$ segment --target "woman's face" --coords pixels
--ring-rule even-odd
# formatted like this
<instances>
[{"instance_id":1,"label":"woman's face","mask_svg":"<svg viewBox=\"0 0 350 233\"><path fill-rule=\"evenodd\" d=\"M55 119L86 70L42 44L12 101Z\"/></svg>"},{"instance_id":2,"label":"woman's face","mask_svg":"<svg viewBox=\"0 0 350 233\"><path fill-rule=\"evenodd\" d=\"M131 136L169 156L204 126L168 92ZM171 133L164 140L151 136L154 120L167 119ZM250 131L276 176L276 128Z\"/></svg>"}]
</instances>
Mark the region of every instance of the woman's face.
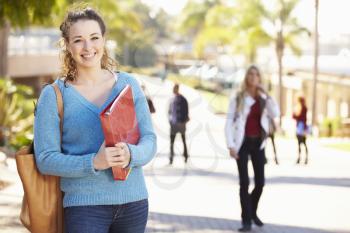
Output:
<instances>
[{"instance_id":1,"label":"woman's face","mask_svg":"<svg viewBox=\"0 0 350 233\"><path fill-rule=\"evenodd\" d=\"M92 68L97 66L100 67L101 65L101 59L103 55L105 42L105 38L102 34L100 27L97 21L93 20L79 20L71 25L69 32L69 41L65 43L67 43L67 48L70 52L72 56L78 67L83 68Z\"/></svg>"},{"instance_id":2,"label":"woman's face","mask_svg":"<svg viewBox=\"0 0 350 233\"><path fill-rule=\"evenodd\" d=\"M258 71L255 69L250 69L247 74L247 78L246 81L247 87L257 87L260 83L260 79Z\"/></svg>"}]
</instances>

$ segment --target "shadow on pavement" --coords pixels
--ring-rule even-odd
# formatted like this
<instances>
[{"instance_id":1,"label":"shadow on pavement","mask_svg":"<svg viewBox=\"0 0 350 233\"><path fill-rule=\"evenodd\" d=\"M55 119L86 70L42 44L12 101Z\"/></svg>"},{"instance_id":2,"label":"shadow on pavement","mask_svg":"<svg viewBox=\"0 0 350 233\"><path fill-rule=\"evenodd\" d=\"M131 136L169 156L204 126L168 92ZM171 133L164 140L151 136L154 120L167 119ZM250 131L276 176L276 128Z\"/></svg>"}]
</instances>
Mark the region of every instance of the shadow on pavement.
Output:
<instances>
[{"instance_id":1,"label":"shadow on pavement","mask_svg":"<svg viewBox=\"0 0 350 233\"><path fill-rule=\"evenodd\" d=\"M191 232L207 232L205 233L214 232L237 232L237 230L240 226L240 221L220 218L216 218L195 216L190 216L176 215L160 213L151 212L149 215L149 220L146 231L147 233L160 232L164 233L169 232L180 232L184 233ZM251 232L272 233L340 233L346 233L342 231L325 230L302 227L288 226L271 224L267 223L264 227L261 228L254 226Z\"/></svg>"},{"instance_id":2,"label":"shadow on pavement","mask_svg":"<svg viewBox=\"0 0 350 233\"><path fill-rule=\"evenodd\" d=\"M345 187L350 188L350 178L331 178L311 177L289 177L280 176L280 177L267 178L267 183L272 184L300 184L311 185L326 186L341 187Z\"/></svg>"},{"instance_id":3,"label":"shadow on pavement","mask_svg":"<svg viewBox=\"0 0 350 233\"><path fill-rule=\"evenodd\" d=\"M169 166L157 167L151 166L147 169L145 169L144 174L147 176L160 176L164 177L169 176L169 177L180 176L209 176L213 178L222 178L226 179L230 181L238 180L238 176L234 172L235 167L232 169L232 173L222 172L206 169L196 168L190 161L187 166L181 167L173 167ZM333 178L315 177L308 177L286 176L280 176L276 177L266 177L266 183L271 185L286 184L299 184L322 186L341 187L350 188L350 178L344 177L339 178L337 177ZM253 174L250 175L253 176Z\"/></svg>"}]
</instances>

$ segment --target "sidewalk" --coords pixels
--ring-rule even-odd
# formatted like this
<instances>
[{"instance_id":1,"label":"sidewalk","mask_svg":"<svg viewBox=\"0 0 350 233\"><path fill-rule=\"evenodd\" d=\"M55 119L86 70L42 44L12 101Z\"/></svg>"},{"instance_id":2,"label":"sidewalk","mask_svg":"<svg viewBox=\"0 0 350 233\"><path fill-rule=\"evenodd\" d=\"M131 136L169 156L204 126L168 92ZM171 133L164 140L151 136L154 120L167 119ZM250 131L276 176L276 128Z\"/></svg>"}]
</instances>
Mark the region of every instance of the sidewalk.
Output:
<instances>
[{"instance_id":1,"label":"sidewalk","mask_svg":"<svg viewBox=\"0 0 350 233\"><path fill-rule=\"evenodd\" d=\"M172 167L168 167L169 141L168 136L167 107L168 101L171 95L172 85L168 83L163 84L153 79L146 79L149 92L154 96L154 101L157 111L153 118L158 137L158 153L156 157L145 169L145 173L150 195L150 218L147 232L177 232L181 233L206 232L210 233L223 232L235 232L240 225L240 211L238 177L236 165L234 161L228 157L223 130L226 116L216 116L211 113L207 104L197 92L184 86L180 86L180 92L189 99L190 107L190 116L191 120L188 125L187 135L190 157L189 164L185 165L181 156L182 148L180 136L176 140L177 155ZM266 224L263 228L254 227L252 232L287 233L307 233L350 232L350 222L348 216L350 209L349 197L350 193L350 153L322 147L320 142L316 140L309 140L309 165L295 165L297 150L296 140L277 138L276 142L280 165L276 166L273 162L271 145L268 141L267 154L269 162L266 168L266 184L259 208L259 215ZM251 166L249 173L253 174Z\"/></svg>"},{"instance_id":2,"label":"sidewalk","mask_svg":"<svg viewBox=\"0 0 350 233\"><path fill-rule=\"evenodd\" d=\"M27 233L28 231L24 229L20 222L18 218L22 200L23 192L20 180L17 174L16 167L14 159L7 159L8 166L6 168L4 164L0 164L0 174L1 180L8 182L13 185L8 186L0 191L0 233Z\"/></svg>"},{"instance_id":3,"label":"sidewalk","mask_svg":"<svg viewBox=\"0 0 350 233\"><path fill-rule=\"evenodd\" d=\"M145 167L145 174L150 196L150 213L147 232L206 233L217 233L234 232L240 225L240 213L238 176L235 162L228 157L223 134L224 116L216 116L211 113L206 103L197 92L184 86L180 86L180 91L188 98L190 105L190 116L191 120L188 125L187 137L190 156L189 164L185 165L181 156L182 144L178 135L175 146L176 155L173 167L168 167L169 141L168 137L167 106L171 94L172 86L169 82L162 83L157 79L141 78L146 84L155 104L156 112L152 117L158 137L158 153L155 159ZM350 223L348 215L350 211L350 171L349 167L350 157L349 153L322 147L320 142L312 139L309 143L310 158L308 167L304 165L296 166L294 163L296 159L296 141L287 139L277 139L277 148L281 165L277 166L273 164L270 145L268 142L267 155L270 161L266 167L266 184L259 208L259 215L266 224L263 228L254 227L252 232L273 233L324 233L337 232L341 233L350 232ZM23 192L15 168L14 160L9 160L10 168L0 167L0 177L14 184L0 191L0 233L27 232L20 224L18 217ZM250 166L250 174L254 173Z\"/></svg>"}]
</instances>

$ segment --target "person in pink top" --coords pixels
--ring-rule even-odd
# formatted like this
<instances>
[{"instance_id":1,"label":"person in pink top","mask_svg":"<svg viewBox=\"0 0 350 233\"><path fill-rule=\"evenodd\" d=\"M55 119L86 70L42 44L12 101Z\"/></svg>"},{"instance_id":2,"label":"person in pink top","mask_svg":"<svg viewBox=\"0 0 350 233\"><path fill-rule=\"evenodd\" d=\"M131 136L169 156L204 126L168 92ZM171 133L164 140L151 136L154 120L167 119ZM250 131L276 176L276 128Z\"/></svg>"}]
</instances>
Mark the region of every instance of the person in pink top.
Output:
<instances>
[{"instance_id":1,"label":"person in pink top","mask_svg":"<svg viewBox=\"0 0 350 233\"><path fill-rule=\"evenodd\" d=\"M298 142L298 158L295 164L299 164L301 159L301 145L304 144L305 150L305 162L303 163L307 164L308 162L308 150L306 142L306 135L308 130L307 123L307 113L308 109L307 109L304 97L299 96L298 101L298 105L296 111L293 115L293 117L296 121L296 135Z\"/></svg>"}]
</instances>

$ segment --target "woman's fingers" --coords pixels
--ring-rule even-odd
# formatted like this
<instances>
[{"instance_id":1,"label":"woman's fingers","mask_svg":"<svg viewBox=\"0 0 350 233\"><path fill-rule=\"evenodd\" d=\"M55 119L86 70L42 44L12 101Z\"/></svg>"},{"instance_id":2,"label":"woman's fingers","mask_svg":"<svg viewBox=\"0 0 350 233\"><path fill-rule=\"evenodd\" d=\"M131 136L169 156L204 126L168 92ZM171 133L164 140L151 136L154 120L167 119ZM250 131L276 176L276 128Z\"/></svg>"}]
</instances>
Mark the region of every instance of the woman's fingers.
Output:
<instances>
[{"instance_id":1,"label":"woman's fingers","mask_svg":"<svg viewBox=\"0 0 350 233\"><path fill-rule=\"evenodd\" d=\"M127 167L130 161L130 153L126 144L124 143L119 143L112 147L107 147L105 150L105 158L108 164L108 166L113 167L113 166L124 167L122 168Z\"/></svg>"}]
</instances>

